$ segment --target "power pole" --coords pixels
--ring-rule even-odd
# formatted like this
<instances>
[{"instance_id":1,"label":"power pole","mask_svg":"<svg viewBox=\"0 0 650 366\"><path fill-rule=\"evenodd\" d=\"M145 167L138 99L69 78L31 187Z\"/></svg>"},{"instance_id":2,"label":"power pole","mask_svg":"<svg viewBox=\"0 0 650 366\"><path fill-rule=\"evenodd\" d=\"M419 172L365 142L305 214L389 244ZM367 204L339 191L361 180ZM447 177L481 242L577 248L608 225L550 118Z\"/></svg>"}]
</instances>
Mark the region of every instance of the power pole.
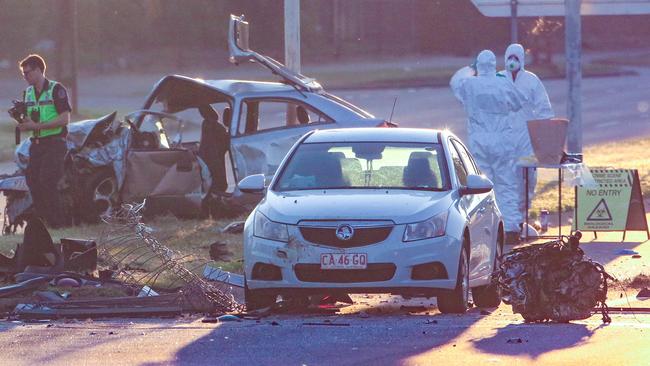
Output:
<instances>
[{"instance_id":1,"label":"power pole","mask_svg":"<svg viewBox=\"0 0 650 366\"><path fill-rule=\"evenodd\" d=\"M300 0L284 0L284 24L285 46L285 66L296 73L301 73L300 42Z\"/></svg>"},{"instance_id":2,"label":"power pole","mask_svg":"<svg viewBox=\"0 0 650 366\"><path fill-rule=\"evenodd\" d=\"M284 24L285 46L285 66L290 70L296 73L301 73L300 42L300 0L284 0ZM294 105L289 105L287 109L287 125L294 125L298 124L296 109Z\"/></svg>"},{"instance_id":3,"label":"power pole","mask_svg":"<svg viewBox=\"0 0 650 366\"><path fill-rule=\"evenodd\" d=\"M517 16L517 12L518 0L510 0L511 12L511 43L518 43L518 31Z\"/></svg>"},{"instance_id":4,"label":"power pole","mask_svg":"<svg viewBox=\"0 0 650 366\"><path fill-rule=\"evenodd\" d=\"M74 115L78 113L77 63L77 46L78 41L77 20L77 4L76 0L60 0L55 3L59 11L58 24L59 31L58 32L59 36L56 43L57 51L56 50L57 79L62 82L69 92L69 98Z\"/></svg>"},{"instance_id":5,"label":"power pole","mask_svg":"<svg viewBox=\"0 0 650 366\"><path fill-rule=\"evenodd\" d=\"M581 5L581 0L565 0L565 30L566 76L568 83L568 96L567 113L569 121L567 146L568 152L577 153L582 153L582 126L581 103L581 19L580 11Z\"/></svg>"}]
</instances>

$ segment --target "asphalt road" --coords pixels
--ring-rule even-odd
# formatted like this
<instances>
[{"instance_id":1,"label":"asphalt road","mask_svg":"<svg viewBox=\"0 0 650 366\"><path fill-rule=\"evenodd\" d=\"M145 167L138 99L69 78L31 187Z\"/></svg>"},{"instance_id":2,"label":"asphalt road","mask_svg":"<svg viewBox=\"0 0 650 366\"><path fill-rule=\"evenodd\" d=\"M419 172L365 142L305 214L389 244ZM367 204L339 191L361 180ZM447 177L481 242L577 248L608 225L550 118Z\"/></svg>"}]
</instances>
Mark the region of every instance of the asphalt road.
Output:
<instances>
[{"instance_id":1,"label":"asphalt road","mask_svg":"<svg viewBox=\"0 0 650 366\"><path fill-rule=\"evenodd\" d=\"M612 323L604 326L598 313L586 320L563 324L527 324L506 305L484 310L473 308L465 315L443 315L438 312L434 299L405 299L389 295L353 295L354 305L339 308L339 313L288 313L237 322L203 323L200 317L172 319L82 321L62 321L34 324L6 321L0 323L1 364L22 365L46 364L59 365L81 364L86 365L124 364L133 365L313 365L492 365L648 365L650 358L650 313L612 314ZM628 241L619 244L620 233L600 233L597 241L588 232L581 242L587 256L604 264L609 273L623 279L649 270L650 244L643 233L628 233ZM613 306L648 307L649 299L637 299L635 290L623 291L617 284L611 284L608 305ZM630 249L639 253L641 258L616 254L621 249Z\"/></svg>"},{"instance_id":2,"label":"asphalt road","mask_svg":"<svg viewBox=\"0 0 650 366\"><path fill-rule=\"evenodd\" d=\"M15 365L49 364L54 365L101 365L110 364L155 365L171 364L194 365L425 365L443 364L458 365L498 364L503 365L647 365L650 358L650 315L615 315L611 324L603 326L597 314L587 320L564 324L526 324L505 305L487 314L475 309L464 315L441 315L430 305L414 314L399 308L404 304L398 298L376 295L372 298L355 298L371 305L360 304L344 310L348 314L336 315L292 314L267 317L260 320L211 324L202 323L200 319L115 321L88 321L46 324L28 324L0 323L0 341L3 345L4 363Z\"/></svg>"},{"instance_id":3,"label":"asphalt road","mask_svg":"<svg viewBox=\"0 0 650 366\"><path fill-rule=\"evenodd\" d=\"M638 76L624 76L600 78L586 78L582 80L583 141L584 145L650 135L650 69L637 68ZM338 94L351 102L364 108L378 117L389 119L395 98L397 98L393 119L401 125L411 127L448 128L462 138L465 138L465 114L460 104L453 96L449 88L402 88L375 90L343 91ZM560 117L567 115L566 97L567 93L567 84L565 80L549 80L544 82L556 115Z\"/></svg>"}]
</instances>

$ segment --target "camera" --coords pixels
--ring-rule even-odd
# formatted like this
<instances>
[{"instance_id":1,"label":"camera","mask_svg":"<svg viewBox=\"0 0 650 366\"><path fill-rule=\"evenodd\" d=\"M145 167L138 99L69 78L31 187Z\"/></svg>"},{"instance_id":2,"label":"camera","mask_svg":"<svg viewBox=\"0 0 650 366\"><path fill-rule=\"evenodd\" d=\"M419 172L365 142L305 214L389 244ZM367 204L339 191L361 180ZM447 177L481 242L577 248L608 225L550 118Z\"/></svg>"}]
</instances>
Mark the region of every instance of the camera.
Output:
<instances>
[{"instance_id":1,"label":"camera","mask_svg":"<svg viewBox=\"0 0 650 366\"><path fill-rule=\"evenodd\" d=\"M12 101L13 107L8 110L9 115L15 120L19 123L22 123L23 119L26 117L27 113L27 107L25 103L21 101L15 100Z\"/></svg>"}]
</instances>

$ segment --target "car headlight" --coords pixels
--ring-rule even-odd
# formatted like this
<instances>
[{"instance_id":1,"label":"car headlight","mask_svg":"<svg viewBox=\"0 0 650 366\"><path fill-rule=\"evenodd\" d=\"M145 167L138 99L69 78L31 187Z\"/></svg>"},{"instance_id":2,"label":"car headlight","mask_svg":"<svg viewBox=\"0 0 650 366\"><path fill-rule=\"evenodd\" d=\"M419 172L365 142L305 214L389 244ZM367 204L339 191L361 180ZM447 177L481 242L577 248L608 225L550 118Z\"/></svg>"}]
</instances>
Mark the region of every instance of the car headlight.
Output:
<instances>
[{"instance_id":1,"label":"car headlight","mask_svg":"<svg viewBox=\"0 0 650 366\"><path fill-rule=\"evenodd\" d=\"M427 220L420 222L409 224L406 227L403 239L404 242L419 240L443 236L445 232L448 214L448 210L439 214Z\"/></svg>"},{"instance_id":2,"label":"car headlight","mask_svg":"<svg viewBox=\"0 0 650 366\"><path fill-rule=\"evenodd\" d=\"M287 242L288 240L288 229L286 224L274 222L269 219L264 215L259 212L255 212L254 229L254 234L255 236L267 239L272 240Z\"/></svg>"}]
</instances>

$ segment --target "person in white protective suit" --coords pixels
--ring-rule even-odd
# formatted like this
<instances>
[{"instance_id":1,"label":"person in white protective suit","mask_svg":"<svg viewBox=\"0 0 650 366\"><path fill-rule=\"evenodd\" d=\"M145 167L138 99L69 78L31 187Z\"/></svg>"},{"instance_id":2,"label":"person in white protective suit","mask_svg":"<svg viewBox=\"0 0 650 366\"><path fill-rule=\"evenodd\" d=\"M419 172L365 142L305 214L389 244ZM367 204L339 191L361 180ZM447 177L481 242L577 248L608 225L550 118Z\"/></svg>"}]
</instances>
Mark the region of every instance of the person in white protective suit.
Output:
<instances>
[{"instance_id":1,"label":"person in white protective suit","mask_svg":"<svg viewBox=\"0 0 650 366\"><path fill-rule=\"evenodd\" d=\"M468 146L481 170L493 182L497 204L504 217L506 238L519 238L519 226L523 218L519 209L519 183L514 166L518 158L515 148L516 131L512 128L511 115L525 107L526 98L504 77L497 75L496 64L496 57L491 50L483 50L478 56L476 61L477 77L472 76L470 67L462 68L455 73L450 82L453 93L461 102L467 114L467 124Z\"/></svg>"},{"instance_id":2,"label":"person in white protective suit","mask_svg":"<svg viewBox=\"0 0 650 366\"><path fill-rule=\"evenodd\" d=\"M535 74L525 69L525 50L521 44L514 43L507 48L504 56L505 64L505 69L498 74L505 76L528 100L527 107L511 115L515 138L516 148L515 153L518 158L534 155L527 126L527 121L538 119L549 119L555 116L546 90L541 81ZM525 199L526 189L523 177L523 168L516 168L517 170L520 193L519 207L521 214L525 216ZM534 196L537 179L537 172L530 168L529 173L528 196L528 207Z\"/></svg>"}]
</instances>

